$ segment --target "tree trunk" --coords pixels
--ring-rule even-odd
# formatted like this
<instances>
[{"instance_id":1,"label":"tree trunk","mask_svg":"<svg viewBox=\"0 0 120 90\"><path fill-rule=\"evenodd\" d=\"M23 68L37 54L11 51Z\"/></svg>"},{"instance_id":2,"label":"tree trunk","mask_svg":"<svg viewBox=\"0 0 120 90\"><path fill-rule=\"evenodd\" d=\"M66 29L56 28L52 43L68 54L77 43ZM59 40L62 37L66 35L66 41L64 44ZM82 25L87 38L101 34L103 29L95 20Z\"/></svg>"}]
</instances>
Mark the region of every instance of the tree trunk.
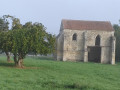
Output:
<instances>
[{"instance_id":1,"label":"tree trunk","mask_svg":"<svg viewBox=\"0 0 120 90\"><path fill-rule=\"evenodd\" d=\"M16 66L17 66L18 63L17 58L17 54L13 54L14 56L15 67Z\"/></svg>"},{"instance_id":2,"label":"tree trunk","mask_svg":"<svg viewBox=\"0 0 120 90\"><path fill-rule=\"evenodd\" d=\"M23 65L23 59L19 59L18 61L18 65L17 66L21 68L25 67Z\"/></svg>"},{"instance_id":3,"label":"tree trunk","mask_svg":"<svg viewBox=\"0 0 120 90\"><path fill-rule=\"evenodd\" d=\"M23 63L23 59L20 54L17 58L17 54L14 54L14 58L15 66L20 68L24 68Z\"/></svg>"},{"instance_id":4,"label":"tree trunk","mask_svg":"<svg viewBox=\"0 0 120 90\"><path fill-rule=\"evenodd\" d=\"M18 54L14 53L13 56L14 54L14 62L16 67L20 68L24 68L23 63L23 59L21 55L22 54Z\"/></svg>"},{"instance_id":5,"label":"tree trunk","mask_svg":"<svg viewBox=\"0 0 120 90\"><path fill-rule=\"evenodd\" d=\"M11 62L10 57L10 53L9 52L5 52L7 57L7 62Z\"/></svg>"}]
</instances>

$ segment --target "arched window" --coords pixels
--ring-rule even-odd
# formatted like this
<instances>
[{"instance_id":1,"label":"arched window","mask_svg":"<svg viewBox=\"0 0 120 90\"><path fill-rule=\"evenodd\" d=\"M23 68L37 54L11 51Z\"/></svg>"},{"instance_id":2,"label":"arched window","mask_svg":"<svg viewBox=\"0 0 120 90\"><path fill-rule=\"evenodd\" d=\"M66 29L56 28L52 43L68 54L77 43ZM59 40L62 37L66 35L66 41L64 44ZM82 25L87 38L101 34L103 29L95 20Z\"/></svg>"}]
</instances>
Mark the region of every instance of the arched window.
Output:
<instances>
[{"instance_id":1,"label":"arched window","mask_svg":"<svg viewBox=\"0 0 120 90\"><path fill-rule=\"evenodd\" d=\"M95 46L100 46L100 36L98 34L95 41Z\"/></svg>"},{"instance_id":2,"label":"arched window","mask_svg":"<svg viewBox=\"0 0 120 90\"><path fill-rule=\"evenodd\" d=\"M72 40L77 40L77 34L75 34L77 33L73 34Z\"/></svg>"}]
</instances>

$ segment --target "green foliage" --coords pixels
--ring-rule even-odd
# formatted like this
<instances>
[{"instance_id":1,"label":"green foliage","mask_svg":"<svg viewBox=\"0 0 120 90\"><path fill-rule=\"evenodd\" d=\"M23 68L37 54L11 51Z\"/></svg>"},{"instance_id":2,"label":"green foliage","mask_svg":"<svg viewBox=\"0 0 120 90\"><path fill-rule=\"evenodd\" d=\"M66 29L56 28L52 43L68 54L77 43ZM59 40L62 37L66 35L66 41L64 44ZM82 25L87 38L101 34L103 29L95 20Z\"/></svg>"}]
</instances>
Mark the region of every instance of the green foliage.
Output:
<instances>
[{"instance_id":1,"label":"green foliage","mask_svg":"<svg viewBox=\"0 0 120 90\"><path fill-rule=\"evenodd\" d=\"M8 21L7 21L3 18L1 16L0 21L0 31L8 31L8 27L9 29L8 25L9 25Z\"/></svg>"},{"instance_id":2,"label":"green foliage","mask_svg":"<svg viewBox=\"0 0 120 90\"><path fill-rule=\"evenodd\" d=\"M10 52L19 54L23 55L22 56L23 59L28 52L33 52L37 54L38 53L42 54L46 54L49 53L45 51L49 48L46 46L46 43L44 39L46 37L46 33L43 26L41 25L43 24L36 26L32 25L34 26L30 29L25 28L21 29L16 29L12 31L12 37L13 37L12 41L13 45L12 46L12 51Z\"/></svg>"},{"instance_id":3,"label":"green foliage","mask_svg":"<svg viewBox=\"0 0 120 90\"><path fill-rule=\"evenodd\" d=\"M11 19L12 21L12 26L11 30L17 29L21 29L22 28L22 24L20 23L20 19L13 17L15 16L7 15L3 15L4 20L8 22L8 19Z\"/></svg>"},{"instance_id":4,"label":"green foliage","mask_svg":"<svg viewBox=\"0 0 120 90\"><path fill-rule=\"evenodd\" d=\"M55 40L56 36L51 34L47 34L47 39L48 43L49 53L54 53L55 51Z\"/></svg>"},{"instance_id":5,"label":"green foliage","mask_svg":"<svg viewBox=\"0 0 120 90\"><path fill-rule=\"evenodd\" d=\"M49 53L49 42L46 41L45 39L46 39L48 35L46 31L45 32L46 28L40 23L35 23L33 24L28 22L28 24L27 22L24 26L23 24L23 29L26 29L27 31L27 33L26 37L28 40L29 41L28 44L29 48L28 46L29 49L29 52L34 52L36 55L38 53L42 55L45 55Z\"/></svg>"},{"instance_id":6,"label":"green foliage","mask_svg":"<svg viewBox=\"0 0 120 90\"><path fill-rule=\"evenodd\" d=\"M28 51L28 47L27 49L28 44L26 44L30 41L27 41L25 35L27 34L26 30L22 29L17 29L19 30L13 30L11 33L12 43L11 50L12 48L11 52L15 54L19 54L17 55L22 54L22 58L24 58Z\"/></svg>"},{"instance_id":7,"label":"green foliage","mask_svg":"<svg viewBox=\"0 0 120 90\"><path fill-rule=\"evenodd\" d=\"M12 54L16 57L15 61L17 64L20 59L24 59L27 53L28 54L30 52L34 52L36 54L46 55L50 53L53 53L54 48L54 44L55 38L53 35L49 34L45 31L47 29L40 23L34 23L32 24L31 22L29 26L28 24L30 23L27 23L21 28L15 29L15 28L12 30L7 31L9 32L1 32L0 35L0 48L4 51L14 53Z\"/></svg>"},{"instance_id":8,"label":"green foliage","mask_svg":"<svg viewBox=\"0 0 120 90\"><path fill-rule=\"evenodd\" d=\"M52 59L50 60L44 60L38 57L27 57L24 61L25 66L28 66L23 69L15 68L13 63L6 63L5 57L1 56L0 57L0 78L1 76L0 83L0 90L42 90L119 90L120 88L120 63L115 64L117 65L103 64L94 63L72 62L68 62L52 61Z\"/></svg>"},{"instance_id":9,"label":"green foliage","mask_svg":"<svg viewBox=\"0 0 120 90\"><path fill-rule=\"evenodd\" d=\"M120 61L120 26L118 25L114 25L113 27L115 30L116 43L116 60L119 61Z\"/></svg>"},{"instance_id":10,"label":"green foliage","mask_svg":"<svg viewBox=\"0 0 120 90\"><path fill-rule=\"evenodd\" d=\"M29 22L25 23L25 25L23 25L23 28L31 29L33 27L32 22Z\"/></svg>"}]
</instances>

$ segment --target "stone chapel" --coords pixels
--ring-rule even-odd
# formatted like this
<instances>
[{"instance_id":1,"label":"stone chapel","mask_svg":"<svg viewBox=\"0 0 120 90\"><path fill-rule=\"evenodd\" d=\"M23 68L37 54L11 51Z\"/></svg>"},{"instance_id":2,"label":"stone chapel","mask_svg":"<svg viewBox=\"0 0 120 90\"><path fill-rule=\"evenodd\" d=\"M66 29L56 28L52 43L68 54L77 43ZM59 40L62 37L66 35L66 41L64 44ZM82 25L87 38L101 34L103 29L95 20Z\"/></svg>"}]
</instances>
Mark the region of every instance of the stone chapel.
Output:
<instances>
[{"instance_id":1,"label":"stone chapel","mask_svg":"<svg viewBox=\"0 0 120 90\"><path fill-rule=\"evenodd\" d=\"M114 36L114 30L110 22L108 21L92 21L74 20L62 20L60 28L60 31L56 39L56 54L55 56L56 60L67 61L76 61L91 62L106 63L115 64L115 44L116 40Z\"/></svg>"}]
</instances>

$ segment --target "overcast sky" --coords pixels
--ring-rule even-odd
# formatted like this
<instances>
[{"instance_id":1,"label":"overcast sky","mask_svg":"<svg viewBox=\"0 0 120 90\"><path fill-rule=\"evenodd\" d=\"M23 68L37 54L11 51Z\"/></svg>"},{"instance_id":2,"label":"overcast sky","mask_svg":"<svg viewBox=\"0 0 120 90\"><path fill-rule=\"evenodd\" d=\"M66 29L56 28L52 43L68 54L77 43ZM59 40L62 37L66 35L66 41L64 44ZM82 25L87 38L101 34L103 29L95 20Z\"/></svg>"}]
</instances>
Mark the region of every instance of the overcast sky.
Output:
<instances>
[{"instance_id":1,"label":"overcast sky","mask_svg":"<svg viewBox=\"0 0 120 90\"><path fill-rule=\"evenodd\" d=\"M0 3L0 16L7 15L9 15L7 14L17 17L15 18L20 18L22 24L29 21L35 22L39 22L44 24L47 28L47 32L49 32L57 35L59 32L60 24L62 19L69 19L82 20L86 20L103 21L109 21L113 24L117 24L119 23L120 15L120 0L1 0Z\"/></svg>"}]
</instances>

